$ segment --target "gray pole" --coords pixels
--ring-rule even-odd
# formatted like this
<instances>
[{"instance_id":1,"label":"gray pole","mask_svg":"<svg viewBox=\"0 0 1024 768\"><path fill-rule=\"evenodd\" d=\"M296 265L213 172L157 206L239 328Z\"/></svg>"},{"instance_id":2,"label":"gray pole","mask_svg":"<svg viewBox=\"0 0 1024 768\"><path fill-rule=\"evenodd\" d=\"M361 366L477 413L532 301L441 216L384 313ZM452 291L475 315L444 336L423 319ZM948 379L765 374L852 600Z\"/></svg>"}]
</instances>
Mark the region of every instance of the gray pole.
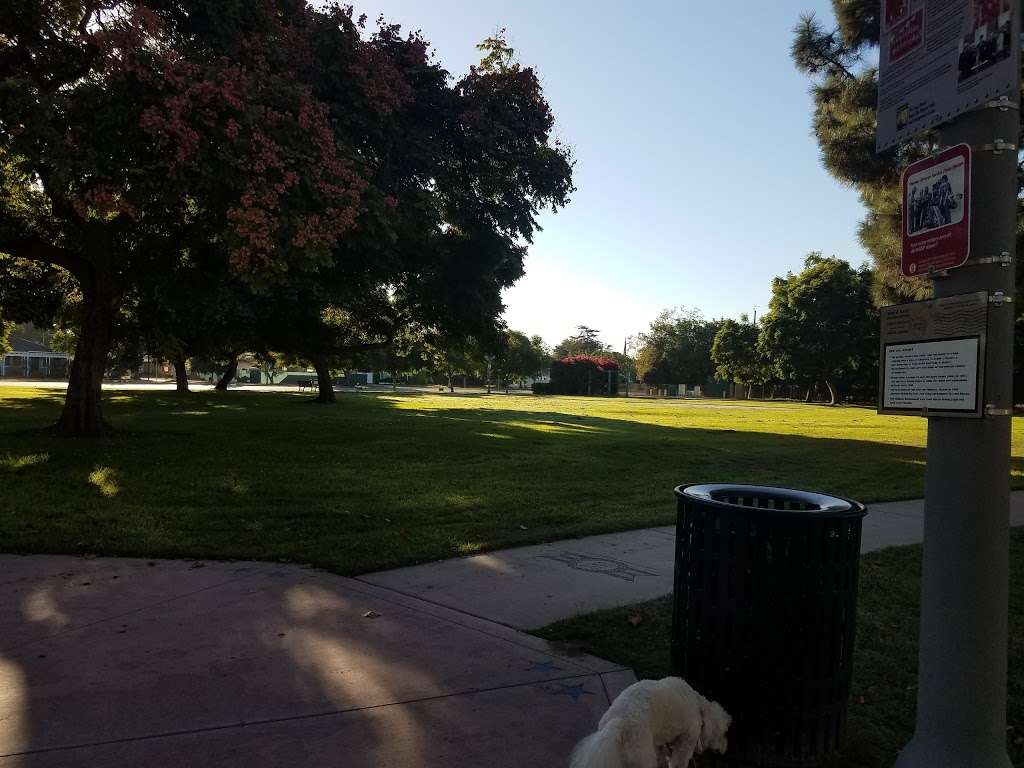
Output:
<instances>
[{"instance_id":1,"label":"gray pole","mask_svg":"<svg viewBox=\"0 0 1024 768\"><path fill-rule=\"evenodd\" d=\"M989 304L984 404L998 413L979 419L929 417L928 427L925 520L916 730L896 762L897 768L1012 768L1006 749L1006 710L1008 634L1008 533L1012 395L1013 305ZM1016 151L994 152L984 147L1000 139L1016 144L1019 130L1017 95L1012 96L1011 109L985 108L963 115L941 129L944 146L966 143L972 147L971 228L971 262L1007 253L1014 258L1017 196ZM936 297L983 290L1014 296L1014 267L990 263L970 263L934 281Z\"/></svg>"},{"instance_id":2,"label":"gray pole","mask_svg":"<svg viewBox=\"0 0 1024 768\"><path fill-rule=\"evenodd\" d=\"M626 397L629 398L630 380L630 373L628 368L628 364L624 359L624 364L627 368L625 379L626 379ZM624 358L628 356L628 341L629 337L627 335L624 339L623 352L623 356Z\"/></svg>"}]
</instances>

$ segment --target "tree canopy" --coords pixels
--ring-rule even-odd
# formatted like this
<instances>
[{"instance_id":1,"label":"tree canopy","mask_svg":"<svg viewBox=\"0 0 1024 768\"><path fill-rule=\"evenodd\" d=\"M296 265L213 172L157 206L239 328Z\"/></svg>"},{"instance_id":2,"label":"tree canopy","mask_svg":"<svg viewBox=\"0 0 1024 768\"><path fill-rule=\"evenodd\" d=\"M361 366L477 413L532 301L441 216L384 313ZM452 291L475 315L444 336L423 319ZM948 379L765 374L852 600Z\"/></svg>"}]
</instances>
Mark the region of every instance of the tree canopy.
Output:
<instances>
[{"instance_id":1,"label":"tree canopy","mask_svg":"<svg viewBox=\"0 0 1024 768\"><path fill-rule=\"evenodd\" d=\"M610 352L610 347L600 340L600 331L580 324L576 329L576 333L564 339L555 346L553 353L554 359L561 359L571 356L583 355L598 356L605 355Z\"/></svg>"},{"instance_id":2,"label":"tree canopy","mask_svg":"<svg viewBox=\"0 0 1024 768\"><path fill-rule=\"evenodd\" d=\"M549 366L551 361L550 353L540 336L527 337L524 333L509 329L505 331L503 342L500 350L495 357L495 373L508 389L509 385L522 383L525 379L533 377Z\"/></svg>"},{"instance_id":3,"label":"tree canopy","mask_svg":"<svg viewBox=\"0 0 1024 768\"><path fill-rule=\"evenodd\" d=\"M354 343L384 344L403 323L416 322L449 333L497 336L502 292L523 274L523 258L544 208L560 209L572 193L572 154L551 137L554 119L534 70L518 64L500 33L482 43L483 62L455 80L433 60L426 40L381 20L373 31L346 6L309 6L301 0L172 0L148 5L130 0L101 3L16 0L0 12L0 189L0 254L71 272L81 293L80 323L67 399L58 430L66 434L100 434L106 430L100 406L100 384L117 331L114 320L123 305L138 307L139 323L152 335L186 347L196 325L229 335L242 325L255 302L277 313L275 337L281 349L324 361L345 355ZM215 306L228 324L210 323L188 311L190 301ZM177 287L181 282L196 287L182 303ZM229 350L238 340L221 337L215 344ZM225 285L238 287L230 301L222 292Z\"/></svg>"},{"instance_id":4,"label":"tree canopy","mask_svg":"<svg viewBox=\"0 0 1024 768\"><path fill-rule=\"evenodd\" d=\"M827 387L832 404L837 400L837 379L857 375L877 360L878 316L872 301L872 273L866 266L856 271L846 262L834 257L824 257L819 253L811 253L806 259L804 269L798 274L774 279L768 313L763 318L758 350L770 361L778 378L811 384L822 383Z\"/></svg>"},{"instance_id":5,"label":"tree canopy","mask_svg":"<svg viewBox=\"0 0 1024 768\"><path fill-rule=\"evenodd\" d=\"M663 386L675 384L703 385L715 370L711 358L711 349L718 327L718 322L705 320L699 311L681 308L664 310L652 323L648 331L641 335L641 346L635 360L637 374L646 385L653 386Z\"/></svg>"},{"instance_id":6,"label":"tree canopy","mask_svg":"<svg viewBox=\"0 0 1024 768\"><path fill-rule=\"evenodd\" d=\"M738 321L727 319L722 321L715 336L711 349L711 358L716 367L715 375L718 379L749 385L765 383L773 377L770 367L758 345L760 332L758 326L751 322L744 316Z\"/></svg>"}]
</instances>

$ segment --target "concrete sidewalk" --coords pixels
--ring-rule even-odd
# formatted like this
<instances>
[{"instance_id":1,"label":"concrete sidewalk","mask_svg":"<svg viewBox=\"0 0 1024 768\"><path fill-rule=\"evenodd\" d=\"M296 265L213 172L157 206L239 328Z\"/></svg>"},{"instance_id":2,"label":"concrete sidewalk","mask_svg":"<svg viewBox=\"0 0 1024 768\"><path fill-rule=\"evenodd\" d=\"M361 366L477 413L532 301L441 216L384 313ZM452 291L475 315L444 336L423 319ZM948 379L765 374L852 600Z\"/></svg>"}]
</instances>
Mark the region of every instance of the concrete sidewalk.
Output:
<instances>
[{"instance_id":1,"label":"concrete sidewalk","mask_svg":"<svg viewBox=\"0 0 1024 768\"><path fill-rule=\"evenodd\" d=\"M674 555L674 526L587 537L500 551L366 575L360 580L513 627L531 629L583 613L651 599L671 593ZM862 552L921 542L923 535L923 500L871 505L863 524ZM1011 525L1024 525L1024 491L1011 494Z\"/></svg>"},{"instance_id":2,"label":"concrete sidewalk","mask_svg":"<svg viewBox=\"0 0 1024 768\"><path fill-rule=\"evenodd\" d=\"M0 758L1 768L220 766L254 768L320 766L419 768L438 766L540 766L564 764L574 743L592 728L614 695L634 679L630 671L591 657L561 653L539 639L395 592L306 568L261 564L5 555L0 557Z\"/></svg>"}]
</instances>

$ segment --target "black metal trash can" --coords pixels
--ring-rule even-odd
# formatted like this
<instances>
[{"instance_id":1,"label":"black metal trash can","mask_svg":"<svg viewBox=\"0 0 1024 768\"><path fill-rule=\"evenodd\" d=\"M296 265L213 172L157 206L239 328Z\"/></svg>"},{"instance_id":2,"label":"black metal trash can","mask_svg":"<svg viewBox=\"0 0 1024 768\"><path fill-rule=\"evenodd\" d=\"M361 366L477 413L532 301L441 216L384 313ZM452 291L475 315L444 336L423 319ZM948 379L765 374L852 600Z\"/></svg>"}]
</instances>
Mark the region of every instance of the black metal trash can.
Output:
<instances>
[{"instance_id":1,"label":"black metal trash can","mask_svg":"<svg viewBox=\"0 0 1024 768\"><path fill-rule=\"evenodd\" d=\"M856 501L784 488L727 484L701 484L676 487L678 505L672 635L673 670L706 696L720 702L733 717L728 753L719 761L724 765L787 768L814 766L835 749L844 730L852 670L861 529L866 507Z\"/></svg>"}]
</instances>

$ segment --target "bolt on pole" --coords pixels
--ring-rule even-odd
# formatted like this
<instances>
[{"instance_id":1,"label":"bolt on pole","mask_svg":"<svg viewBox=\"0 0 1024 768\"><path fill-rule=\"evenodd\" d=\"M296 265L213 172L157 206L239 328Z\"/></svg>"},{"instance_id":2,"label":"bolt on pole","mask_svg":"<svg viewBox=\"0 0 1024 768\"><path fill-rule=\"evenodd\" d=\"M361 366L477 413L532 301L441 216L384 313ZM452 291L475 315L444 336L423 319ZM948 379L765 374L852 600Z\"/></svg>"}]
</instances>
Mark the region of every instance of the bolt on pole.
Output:
<instances>
[{"instance_id":1,"label":"bolt on pole","mask_svg":"<svg viewBox=\"0 0 1024 768\"><path fill-rule=\"evenodd\" d=\"M1009 521L1014 304L997 301L989 304L983 402L987 415L979 419L928 416L926 487L916 727L913 737L897 759L896 768L1012 768L1006 749L1006 698L1007 694ZM1014 265L1017 197L1017 153L1014 147L1000 150L1001 142L1016 145L1019 131L1019 99L1016 94L1003 108L987 107L960 116L941 128L942 145L969 144L974 150L971 175L971 259L965 266L934 280L935 296L941 297L983 290L1012 297L1016 286Z\"/></svg>"}]
</instances>

